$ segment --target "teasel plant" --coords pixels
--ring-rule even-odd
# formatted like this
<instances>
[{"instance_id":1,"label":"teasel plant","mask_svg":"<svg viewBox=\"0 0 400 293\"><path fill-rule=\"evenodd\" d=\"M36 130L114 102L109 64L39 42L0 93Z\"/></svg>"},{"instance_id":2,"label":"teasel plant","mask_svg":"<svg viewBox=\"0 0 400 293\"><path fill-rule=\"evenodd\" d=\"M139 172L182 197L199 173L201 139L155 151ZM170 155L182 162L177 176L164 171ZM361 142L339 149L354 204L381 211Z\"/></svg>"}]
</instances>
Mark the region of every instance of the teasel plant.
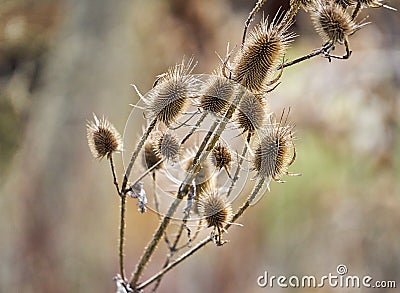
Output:
<instances>
[{"instance_id":1,"label":"teasel plant","mask_svg":"<svg viewBox=\"0 0 400 293\"><path fill-rule=\"evenodd\" d=\"M196 63L194 58L184 59L157 77L152 88L143 96L135 85L133 86L140 98L139 104L133 106L133 114L144 119L147 125L134 146L121 181L117 177L113 156L124 150L121 136L114 126L104 117L100 119L95 115L87 124L87 140L92 155L99 160L106 158L109 162L114 185L120 200L119 255L119 273L114 277L118 293L151 291L155 292L166 274L210 243L222 248L229 242L224 235L232 226L242 226L237 222L247 209L270 188L271 180L283 184L285 176L299 176L300 174L289 171L297 156L294 124L289 118L290 106L280 114L272 112L269 105L270 93L278 88L284 69L317 56L323 56L330 62L334 59L347 60L351 55L349 39L367 24L364 20L358 20L359 11L369 8L387 8L394 9L381 0L291 0L288 11L280 11L273 17L262 17L259 23L251 27L251 22L267 0L258 0L245 22L242 37L242 43L234 50L227 49L226 57L221 57L212 74L194 74ZM125 258L126 201L136 199L140 214L151 209L159 217L159 224L129 277L126 275ZM285 60L286 52L298 37L291 27L300 8L308 13L316 32L322 39L322 46L308 54L292 60ZM168 248L163 266L146 280L141 280L144 271L162 240ZM243 184L249 181L254 182L252 190L241 196ZM345 54L341 55L332 54L337 45L343 46ZM203 239L197 240L205 231L208 235ZM138 170L142 170L140 175L134 175ZM253 174L248 181L247 174Z\"/></svg>"}]
</instances>

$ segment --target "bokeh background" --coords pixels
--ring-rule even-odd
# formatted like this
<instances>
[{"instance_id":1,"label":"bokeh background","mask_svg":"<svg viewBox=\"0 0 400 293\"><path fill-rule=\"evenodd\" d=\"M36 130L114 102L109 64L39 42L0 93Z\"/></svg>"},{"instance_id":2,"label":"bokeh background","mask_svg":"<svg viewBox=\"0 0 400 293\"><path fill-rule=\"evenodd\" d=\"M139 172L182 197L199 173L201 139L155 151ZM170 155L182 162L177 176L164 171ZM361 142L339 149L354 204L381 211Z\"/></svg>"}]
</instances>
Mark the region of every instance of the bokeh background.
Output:
<instances>
[{"instance_id":1,"label":"bokeh background","mask_svg":"<svg viewBox=\"0 0 400 293\"><path fill-rule=\"evenodd\" d=\"M166 1L86 0L0 0L0 292L112 292L116 289L112 278L118 271L117 253L119 201L114 189L108 164L93 159L87 146L85 125L93 112L106 115L121 132L131 110L129 105L138 99L130 84L134 82L142 92L148 91L157 75L186 56L195 56L199 63L195 73L210 73L218 64L217 52L224 55L227 42L240 45L243 23L255 1L241 0L170 0ZM400 13L384 9L368 9L361 14L373 22L350 38L353 54L349 60L329 62L320 57L285 70L280 85L271 95L271 109L279 113L286 107L291 106L291 118L296 124L298 159L291 169L302 173L303 177L290 177L285 184L271 184L271 191L240 220L244 227L231 229L227 237L231 242L221 248L210 245L167 275L158 292L260 292L268 290L257 287L256 278L266 270L275 275L324 275L336 272L336 265L345 264L352 275L369 275L378 280L395 280L400 287L400 147L399 143L400 91ZM128 205L128 225L126 251L128 272L132 269L157 225L158 219L152 212L140 216L133 200ZM301 11L293 28L299 36L285 58L294 58L320 46L321 41L313 31L308 15ZM273 15L279 7L288 7L288 1L268 1L263 13ZM156 271L163 261L165 250L161 249L148 268L145 277ZM340 292L346 289L325 288L316 289L296 289L296 292ZM372 289L367 292L396 292L395 289ZM117 161L119 175L123 172L121 159ZM268 292L292 291L275 287ZM395 0L392 5L400 8ZM362 289L351 292L366 292Z\"/></svg>"}]
</instances>

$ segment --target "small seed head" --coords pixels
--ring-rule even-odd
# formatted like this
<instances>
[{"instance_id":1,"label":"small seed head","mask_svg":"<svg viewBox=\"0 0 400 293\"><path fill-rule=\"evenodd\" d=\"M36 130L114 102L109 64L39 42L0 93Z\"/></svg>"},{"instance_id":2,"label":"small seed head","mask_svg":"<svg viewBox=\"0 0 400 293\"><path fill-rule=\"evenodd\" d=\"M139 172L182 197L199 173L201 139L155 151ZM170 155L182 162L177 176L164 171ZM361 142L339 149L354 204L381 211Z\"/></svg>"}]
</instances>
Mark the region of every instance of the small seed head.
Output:
<instances>
[{"instance_id":1,"label":"small seed head","mask_svg":"<svg viewBox=\"0 0 400 293\"><path fill-rule=\"evenodd\" d=\"M205 218L208 227L212 227L220 229L226 224L230 222L232 218L232 209L231 205L227 202L215 192L206 191L203 197L199 201L199 214Z\"/></svg>"},{"instance_id":2,"label":"small seed head","mask_svg":"<svg viewBox=\"0 0 400 293\"><path fill-rule=\"evenodd\" d=\"M87 124L87 134L88 144L92 154L96 158L101 159L106 156L110 158L111 154L115 152L122 151L122 140L120 135L113 125L107 120L103 117L100 121L94 114L94 121L89 121Z\"/></svg>"},{"instance_id":3,"label":"small seed head","mask_svg":"<svg viewBox=\"0 0 400 293\"><path fill-rule=\"evenodd\" d=\"M246 40L242 48L234 60L232 73L233 75L233 79L248 89L253 92L261 92L265 90L266 85L276 69L278 63L283 56L290 43L294 37L292 33L287 33L287 30L290 26L290 24L284 25L276 25L272 22L270 25L266 19L257 26L254 29Z\"/></svg>"},{"instance_id":4,"label":"small seed head","mask_svg":"<svg viewBox=\"0 0 400 293\"><path fill-rule=\"evenodd\" d=\"M224 169L229 169L232 163L232 157L230 149L228 147L221 143L217 143L214 147L212 151L212 153L211 160L214 166L219 169L226 168Z\"/></svg>"},{"instance_id":5,"label":"small seed head","mask_svg":"<svg viewBox=\"0 0 400 293\"><path fill-rule=\"evenodd\" d=\"M156 139L154 152L156 153L158 157L161 157L171 162L176 162L178 158L180 149L180 145L178 140L173 134L169 133L163 133L158 135Z\"/></svg>"},{"instance_id":6,"label":"small seed head","mask_svg":"<svg viewBox=\"0 0 400 293\"><path fill-rule=\"evenodd\" d=\"M257 172L257 176L271 178L277 181L280 181L280 176L287 173L287 168L293 163L295 156L291 154L294 150L293 135L293 126L289 125L281 125L281 123L271 123L259 139L254 152L253 167Z\"/></svg>"},{"instance_id":7,"label":"small seed head","mask_svg":"<svg viewBox=\"0 0 400 293\"><path fill-rule=\"evenodd\" d=\"M266 101L264 101L261 95L255 95L247 91L246 91L239 104L236 114L236 121L240 128L242 128L244 133L247 131L254 135L255 130L260 129L264 124L265 119L267 115L266 110Z\"/></svg>"},{"instance_id":8,"label":"small seed head","mask_svg":"<svg viewBox=\"0 0 400 293\"><path fill-rule=\"evenodd\" d=\"M158 143L158 141L153 138L149 138L151 139L147 140L144 146L144 163L146 168L151 168L155 165L161 160L162 160L162 156L160 152L157 151ZM155 167L155 169L159 169L163 166L160 164Z\"/></svg>"},{"instance_id":9,"label":"small seed head","mask_svg":"<svg viewBox=\"0 0 400 293\"><path fill-rule=\"evenodd\" d=\"M234 91L234 87L231 81L224 77L217 75L211 75L208 79L203 85L201 90L200 107L206 111L209 111L216 114L224 114L228 108Z\"/></svg>"}]
</instances>

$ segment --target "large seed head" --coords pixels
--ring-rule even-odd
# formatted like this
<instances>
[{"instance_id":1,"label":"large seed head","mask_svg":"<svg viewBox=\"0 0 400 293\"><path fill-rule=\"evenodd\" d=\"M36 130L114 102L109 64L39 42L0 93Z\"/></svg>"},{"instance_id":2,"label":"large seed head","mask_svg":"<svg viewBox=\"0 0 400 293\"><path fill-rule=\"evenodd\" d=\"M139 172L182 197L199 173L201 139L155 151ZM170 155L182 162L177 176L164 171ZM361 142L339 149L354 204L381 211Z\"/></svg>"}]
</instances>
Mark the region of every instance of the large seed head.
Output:
<instances>
[{"instance_id":1,"label":"large seed head","mask_svg":"<svg viewBox=\"0 0 400 293\"><path fill-rule=\"evenodd\" d=\"M357 24L351 19L351 17L343 7L339 4L330 1L328 2L319 2L315 7L311 13L311 15L314 27L317 32L325 42L329 41L343 43L346 38L351 35L362 26Z\"/></svg>"},{"instance_id":2,"label":"large seed head","mask_svg":"<svg viewBox=\"0 0 400 293\"><path fill-rule=\"evenodd\" d=\"M260 92L265 90L266 85L273 74L276 70L278 63L283 56L294 36L294 35L286 32L290 25L275 25L274 23L268 24L267 20L262 20L260 24L254 28L236 57L233 63L233 79L253 92Z\"/></svg>"},{"instance_id":3,"label":"large seed head","mask_svg":"<svg viewBox=\"0 0 400 293\"><path fill-rule=\"evenodd\" d=\"M158 120L164 122L167 126L176 121L179 117L187 108L189 104L189 99L194 97L197 95L196 80L191 74L194 66L192 65L193 61L191 58L186 65L184 61L172 68L158 80L156 86L150 91L146 100L147 110L152 117L157 117Z\"/></svg>"}]
</instances>

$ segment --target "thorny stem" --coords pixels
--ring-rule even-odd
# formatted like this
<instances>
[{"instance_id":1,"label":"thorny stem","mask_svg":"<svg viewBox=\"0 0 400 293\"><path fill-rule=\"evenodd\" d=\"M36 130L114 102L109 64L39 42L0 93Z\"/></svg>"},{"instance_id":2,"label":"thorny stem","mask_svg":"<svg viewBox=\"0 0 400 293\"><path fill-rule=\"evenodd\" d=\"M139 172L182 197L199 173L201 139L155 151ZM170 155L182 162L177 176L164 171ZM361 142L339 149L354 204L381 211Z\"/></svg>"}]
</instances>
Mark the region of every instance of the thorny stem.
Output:
<instances>
[{"instance_id":1,"label":"thorny stem","mask_svg":"<svg viewBox=\"0 0 400 293\"><path fill-rule=\"evenodd\" d=\"M132 170L133 165L135 162L145 142L152 131L156 125L157 121L157 118L154 118L151 122L142 136L141 139L132 154L131 157L130 161L124 175L123 181L121 189L121 193L124 194L127 192L126 188L128 181L128 179Z\"/></svg>"},{"instance_id":2,"label":"thorny stem","mask_svg":"<svg viewBox=\"0 0 400 293\"><path fill-rule=\"evenodd\" d=\"M116 188L118 195L121 195L121 191L120 191L118 182L115 170L115 168L113 160L112 154L110 154L109 159L111 167L111 169L113 177L113 182Z\"/></svg>"},{"instance_id":3,"label":"thorny stem","mask_svg":"<svg viewBox=\"0 0 400 293\"><path fill-rule=\"evenodd\" d=\"M200 164L204 161L210 150L213 148L232 116L244 93L242 87L239 87L240 91L232 102L225 115L220 121L216 120L210 128L210 129L203 141L193 160L193 163L188 173L179 188L176 199L172 203L149 244L148 245L145 250L137 265L130 282L130 287L135 288L138 281L146 265L150 259L155 249L171 220L171 218L175 212L183 198L189 192L189 183L192 182L199 169Z\"/></svg>"},{"instance_id":4,"label":"thorny stem","mask_svg":"<svg viewBox=\"0 0 400 293\"><path fill-rule=\"evenodd\" d=\"M124 257L124 253L125 227L126 226L125 222L126 202L126 194L121 194L120 220L120 224L119 243L119 258L120 274L123 281L125 281Z\"/></svg>"},{"instance_id":5,"label":"thorny stem","mask_svg":"<svg viewBox=\"0 0 400 293\"><path fill-rule=\"evenodd\" d=\"M247 139L247 144L245 144L242 152L241 157L239 161L232 180L231 184L227 193L226 196L228 198L232 192L235 185L239 177L240 168L242 164L248 150L248 145L250 142L251 136L252 136L250 132L248 132Z\"/></svg>"},{"instance_id":6,"label":"thorny stem","mask_svg":"<svg viewBox=\"0 0 400 293\"><path fill-rule=\"evenodd\" d=\"M309 59L313 57L317 56L321 54L326 54L328 51L333 45L333 43L331 42L326 42L321 48L317 49L306 55L291 61L285 63L280 65L277 69L279 70L283 68L288 67L301 62Z\"/></svg>"},{"instance_id":7,"label":"thorny stem","mask_svg":"<svg viewBox=\"0 0 400 293\"><path fill-rule=\"evenodd\" d=\"M258 0L258 1L253 9L250 13L245 23L244 28L243 34L241 47L243 48L245 42L247 31L248 28L250 24L253 19L254 15L260 10L266 1L267 0Z\"/></svg>"},{"instance_id":8,"label":"thorny stem","mask_svg":"<svg viewBox=\"0 0 400 293\"><path fill-rule=\"evenodd\" d=\"M212 236L208 236L200 242L195 246L183 254L178 258L156 274L151 277L147 280L138 285L135 289L139 290L143 289L155 281L183 261L192 255L213 240ZM262 177L259 181L258 184L254 187L250 195L247 200L243 204L235 214L232 219L231 224L227 224L223 229L228 230L232 224L239 218L250 205L256 197L260 191L265 182L266 178Z\"/></svg>"}]
</instances>

